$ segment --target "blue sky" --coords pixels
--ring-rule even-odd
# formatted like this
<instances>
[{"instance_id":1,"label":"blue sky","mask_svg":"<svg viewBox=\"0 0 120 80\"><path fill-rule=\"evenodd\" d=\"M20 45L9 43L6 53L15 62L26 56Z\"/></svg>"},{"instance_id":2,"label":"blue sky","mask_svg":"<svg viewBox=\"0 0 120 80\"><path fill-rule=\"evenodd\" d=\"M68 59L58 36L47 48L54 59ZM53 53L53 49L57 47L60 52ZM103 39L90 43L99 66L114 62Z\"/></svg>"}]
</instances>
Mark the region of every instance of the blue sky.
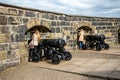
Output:
<instances>
[{"instance_id":1,"label":"blue sky","mask_svg":"<svg viewBox=\"0 0 120 80\"><path fill-rule=\"evenodd\" d=\"M50 11L54 12L58 12L67 14L71 15L75 15L90 16L111 17L115 17L120 18L120 0L0 0L0 2L10 4L24 7L33 8L37 9Z\"/></svg>"}]
</instances>

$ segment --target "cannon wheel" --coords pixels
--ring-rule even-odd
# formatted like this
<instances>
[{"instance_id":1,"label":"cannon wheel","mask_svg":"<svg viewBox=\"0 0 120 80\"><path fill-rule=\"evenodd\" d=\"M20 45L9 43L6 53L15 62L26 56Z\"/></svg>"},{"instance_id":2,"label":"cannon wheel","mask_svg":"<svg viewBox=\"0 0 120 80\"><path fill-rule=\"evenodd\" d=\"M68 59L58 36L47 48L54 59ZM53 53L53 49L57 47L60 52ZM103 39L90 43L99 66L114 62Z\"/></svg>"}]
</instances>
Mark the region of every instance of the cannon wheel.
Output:
<instances>
[{"instance_id":1,"label":"cannon wheel","mask_svg":"<svg viewBox=\"0 0 120 80\"><path fill-rule=\"evenodd\" d=\"M64 60L64 54L63 53L59 53L57 54L60 59L60 60Z\"/></svg>"},{"instance_id":2,"label":"cannon wheel","mask_svg":"<svg viewBox=\"0 0 120 80\"><path fill-rule=\"evenodd\" d=\"M50 60L52 56L55 51L52 49L48 49L50 50L46 51L46 53L44 54L47 59Z\"/></svg>"},{"instance_id":3,"label":"cannon wheel","mask_svg":"<svg viewBox=\"0 0 120 80\"><path fill-rule=\"evenodd\" d=\"M64 52L65 56L65 60L68 61L72 58L72 56L70 52Z\"/></svg>"},{"instance_id":4,"label":"cannon wheel","mask_svg":"<svg viewBox=\"0 0 120 80\"><path fill-rule=\"evenodd\" d=\"M111 47L107 44L104 44L104 49L107 50Z\"/></svg>"},{"instance_id":5,"label":"cannon wheel","mask_svg":"<svg viewBox=\"0 0 120 80\"><path fill-rule=\"evenodd\" d=\"M99 51L102 49L100 45L96 45L96 50Z\"/></svg>"},{"instance_id":6,"label":"cannon wheel","mask_svg":"<svg viewBox=\"0 0 120 80\"><path fill-rule=\"evenodd\" d=\"M59 55L55 54L54 54L52 59L52 63L55 64L59 64L61 60L60 59Z\"/></svg>"}]
</instances>

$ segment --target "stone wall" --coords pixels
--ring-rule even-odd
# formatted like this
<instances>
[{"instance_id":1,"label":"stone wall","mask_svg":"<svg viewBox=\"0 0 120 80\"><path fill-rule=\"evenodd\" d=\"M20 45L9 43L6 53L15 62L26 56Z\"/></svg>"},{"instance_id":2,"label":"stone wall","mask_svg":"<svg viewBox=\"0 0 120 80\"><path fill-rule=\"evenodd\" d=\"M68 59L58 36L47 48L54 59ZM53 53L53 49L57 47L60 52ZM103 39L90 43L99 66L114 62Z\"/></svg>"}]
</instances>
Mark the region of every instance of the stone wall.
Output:
<instances>
[{"instance_id":1,"label":"stone wall","mask_svg":"<svg viewBox=\"0 0 120 80\"><path fill-rule=\"evenodd\" d=\"M111 45L117 44L118 42L118 31L120 28L120 18L112 18L98 17L80 16L76 16L59 13L52 12L26 8L16 6L0 3L0 64L2 68L0 69L22 63L27 61L28 52L24 45L26 42L26 38L25 34L24 34L26 30L36 25L42 25L48 28L53 32L51 33L47 33L50 37L48 38L62 38L66 39L67 43L66 49L71 50L77 49L76 47L77 31L75 31L79 28L83 26L87 26L89 27L93 30L94 34L105 34L105 35L107 38L106 42L107 42ZM64 33L65 35L62 34Z\"/></svg>"}]
</instances>

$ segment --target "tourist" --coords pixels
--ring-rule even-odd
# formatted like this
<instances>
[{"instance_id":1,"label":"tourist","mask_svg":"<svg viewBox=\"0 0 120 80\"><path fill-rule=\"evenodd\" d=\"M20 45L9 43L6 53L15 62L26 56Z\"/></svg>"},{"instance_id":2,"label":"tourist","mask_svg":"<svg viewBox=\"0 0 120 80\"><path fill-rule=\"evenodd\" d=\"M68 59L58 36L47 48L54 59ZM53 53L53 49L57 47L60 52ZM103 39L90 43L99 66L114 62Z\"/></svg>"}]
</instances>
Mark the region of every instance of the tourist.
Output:
<instances>
[{"instance_id":1,"label":"tourist","mask_svg":"<svg viewBox=\"0 0 120 80\"><path fill-rule=\"evenodd\" d=\"M40 57L40 55L38 53L38 47L41 37L40 32L36 29L35 28L32 35L32 39L30 43L29 42L30 51L31 49L30 54L31 57L32 55L32 61L34 59L38 61L39 61Z\"/></svg>"},{"instance_id":2,"label":"tourist","mask_svg":"<svg viewBox=\"0 0 120 80\"><path fill-rule=\"evenodd\" d=\"M83 47L84 35L84 31L85 30L81 29L78 35L79 35L78 42L79 40L79 49L82 49Z\"/></svg>"}]
</instances>

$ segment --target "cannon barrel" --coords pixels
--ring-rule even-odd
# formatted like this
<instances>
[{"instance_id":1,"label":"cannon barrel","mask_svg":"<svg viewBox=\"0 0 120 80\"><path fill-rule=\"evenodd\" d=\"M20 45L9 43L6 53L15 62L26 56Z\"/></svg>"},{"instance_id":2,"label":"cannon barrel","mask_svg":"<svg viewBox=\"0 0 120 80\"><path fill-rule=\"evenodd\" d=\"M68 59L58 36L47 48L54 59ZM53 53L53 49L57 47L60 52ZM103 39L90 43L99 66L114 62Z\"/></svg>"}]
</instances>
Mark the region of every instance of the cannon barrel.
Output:
<instances>
[{"instance_id":1,"label":"cannon barrel","mask_svg":"<svg viewBox=\"0 0 120 80\"><path fill-rule=\"evenodd\" d=\"M85 36L86 40L94 40L101 41L105 40L105 35L101 34L102 35L89 35Z\"/></svg>"},{"instance_id":2,"label":"cannon barrel","mask_svg":"<svg viewBox=\"0 0 120 80\"><path fill-rule=\"evenodd\" d=\"M61 39L42 39L42 45L44 46L48 45L47 46L58 48L63 48L66 44L65 40Z\"/></svg>"}]
</instances>

